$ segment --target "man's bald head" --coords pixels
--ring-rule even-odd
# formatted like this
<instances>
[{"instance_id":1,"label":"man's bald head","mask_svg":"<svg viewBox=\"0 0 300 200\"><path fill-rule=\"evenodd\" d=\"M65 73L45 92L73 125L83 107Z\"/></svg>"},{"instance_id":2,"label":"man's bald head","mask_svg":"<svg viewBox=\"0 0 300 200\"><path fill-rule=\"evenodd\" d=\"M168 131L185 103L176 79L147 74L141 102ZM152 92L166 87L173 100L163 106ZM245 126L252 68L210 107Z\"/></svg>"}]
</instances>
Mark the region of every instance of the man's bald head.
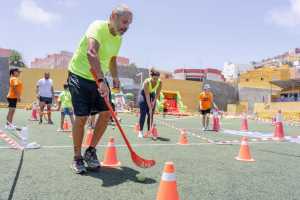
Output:
<instances>
[{"instance_id":1,"label":"man's bald head","mask_svg":"<svg viewBox=\"0 0 300 200\"><path fill-rule=\"evenodd\" d=\"M110 17L110 26L112 30L111 30L113 35L123 35L127 30L132 22L132 19L133 15L131 11L128 6L127 6L123 4L114 8Z\"/></svg>"},{"instance_id":2,"label":"man's bald head","mask_svg":"<svg viewBox=\"0 0 300 200\"><path fill-rule=\"evenodd\" d=\"M127 5L123 4L122 4L118 6L113 9L112 14L112 15L115 14L118 16L131 15L132 17L132 13L130 9Z\"/></svg>"}]
</instances>

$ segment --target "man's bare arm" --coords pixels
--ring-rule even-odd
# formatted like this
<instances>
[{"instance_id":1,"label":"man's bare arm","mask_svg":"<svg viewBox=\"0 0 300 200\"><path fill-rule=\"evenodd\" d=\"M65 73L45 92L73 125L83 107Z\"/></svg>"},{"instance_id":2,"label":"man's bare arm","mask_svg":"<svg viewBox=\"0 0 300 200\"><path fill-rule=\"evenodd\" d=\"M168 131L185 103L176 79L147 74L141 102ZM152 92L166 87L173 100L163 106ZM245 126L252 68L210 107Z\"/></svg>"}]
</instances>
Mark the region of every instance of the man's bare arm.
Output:
<instances>
[{"instance_id":1,"label":"man's bare arm","mask_svg":"<svg viewBox=\"0 0 300 200\"><path fill-rule=\"evenodd\" d=\"M103 79L104 77L103 73L101 69L100 58L98 57L98 53L100 44L94 39L92 38L88 38L88 45L87 56L91 69L91 70L95 72L97 76L97 79Z\"/></svg>"},{"instance_id":2,"label":"man's bare arm","mask_svg":"<svg viewBox=\"0 0 300 200\"><path fill-rule=\"evenodd\" d=\"M118 78L118 74L117 61L117 57L115 56L111 58L110 65L110 70L112 78Z\"/></svg>"}]
</instances>

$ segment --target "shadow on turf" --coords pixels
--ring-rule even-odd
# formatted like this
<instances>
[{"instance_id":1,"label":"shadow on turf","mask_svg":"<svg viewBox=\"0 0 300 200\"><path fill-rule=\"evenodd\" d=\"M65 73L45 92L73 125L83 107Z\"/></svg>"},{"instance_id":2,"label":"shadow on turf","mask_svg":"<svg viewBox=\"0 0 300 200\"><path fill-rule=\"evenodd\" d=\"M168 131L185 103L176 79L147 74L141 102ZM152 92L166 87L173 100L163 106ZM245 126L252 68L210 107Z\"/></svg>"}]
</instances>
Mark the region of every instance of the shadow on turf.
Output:
<instances>
[{"instance_id":1,"label":"shadow on turf","mask_svg":"<svg viewBox=\"0 0 300 200\"><path fill-rule=\"evenodd\" d=\"M146 178L145 181L141 182L137 181L136 175L140 173L140 172L128 167L112 168L106 168L102 167L98 172L89 171L86 175L86 176L90 176L94 178L101 179L103 183L102 184L103 187L110 187L118 185L128 181L130 181L142 184L153 184L157 182L155 179L150 178Z\"/></svg>"},{"instance_id":2,"label":"shadow on turf","mask_svg":"<svg viewBox=\"0 0 300 200\"><path fill-rule=\"evenodd\" d=\"M281 152L277 152L268 150L259 150L259 151L275 154L285 156L292 157L296 157L300 158L300 155L290 154Z\"/></svg>"},{"instance_id":3,"label":"shadow on turf","mask_svg":"<svg viewBox=\"0 0 300 200\"><path fill-rule=\"evenodd\" d=\"M171 140L169 138L157 137L157 140L167 142Z\"/></svg>"}]
</instances>

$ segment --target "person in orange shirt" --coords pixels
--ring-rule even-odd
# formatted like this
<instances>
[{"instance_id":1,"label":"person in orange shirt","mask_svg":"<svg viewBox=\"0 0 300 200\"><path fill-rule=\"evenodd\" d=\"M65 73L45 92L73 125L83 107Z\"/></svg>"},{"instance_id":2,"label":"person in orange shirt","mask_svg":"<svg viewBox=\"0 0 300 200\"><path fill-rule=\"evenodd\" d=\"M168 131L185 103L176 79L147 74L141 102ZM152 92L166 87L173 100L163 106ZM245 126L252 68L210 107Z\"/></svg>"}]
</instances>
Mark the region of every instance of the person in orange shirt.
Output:
<instances>
[{"instance_id":1,"label":"person in orange shirt","mask_svg":"<svg viewBox=\"0 0 300 200\"><path fill-rule=\"evenodd\" d=\"M7 122L5 126L6 129L14 129L17 127L12 123L17 103L21 101L20 97L21 97L22 92L23 88L23 85L19 78L18 78L20 74L20 70L17 68L13 68L9 70L11 71L10 72L9 91L7 97L9 111L8 109L7 120Z\"/></svg>"},{"instance_id":2,"label":"person in orange shirt","mask_svg":"<svg viewBox=\"0 0 300 200\"><path fill-rule=\"evenodd\" d=\"M199 97L200 111L202 115L202 124L203 130L208 130L209 122L209 115L214 104L213 101L213 94L210 90L210 86L209 84L205 84L203 88L204 91L200 93Z\"/></svg>"}]
</instances>

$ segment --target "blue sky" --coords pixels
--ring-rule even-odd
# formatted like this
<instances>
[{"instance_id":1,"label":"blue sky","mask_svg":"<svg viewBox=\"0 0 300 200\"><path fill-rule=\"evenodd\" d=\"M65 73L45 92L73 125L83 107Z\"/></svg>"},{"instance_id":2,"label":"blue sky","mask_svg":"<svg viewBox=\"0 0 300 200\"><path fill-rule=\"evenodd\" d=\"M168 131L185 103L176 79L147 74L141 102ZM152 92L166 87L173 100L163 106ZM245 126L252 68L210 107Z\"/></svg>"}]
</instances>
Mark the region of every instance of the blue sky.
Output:
<instances>
[{"instance_id":1,"label":"blue sky","mask_svg":"<svg viewBox=\"0 0 300 200\"><path fill-rule=\"evenodd\" d=\"M81 37L90 23L96 19L107 19L113 7L123 2L131 7L134 13L133 23L124 37L120 55L127 57L133 62L140 66L156 66L162 69L169 70L184 66L193 68L212 67L222 68L224 61L230 61L237 63L246 63L282 53L292 48L300 47L300 0L253 0L249 1L233 0L222 1L218 0L206 0L182 1L166 0L162 1L154 0L129 0L120 1L112 0L108 1L92 0L7 0L1 2L0 13L0 47L17 49L22 53L27 64L35 57L44 57L49 53L53 53L62 50L74 51Z\"/></svg>"}]
</instances>

